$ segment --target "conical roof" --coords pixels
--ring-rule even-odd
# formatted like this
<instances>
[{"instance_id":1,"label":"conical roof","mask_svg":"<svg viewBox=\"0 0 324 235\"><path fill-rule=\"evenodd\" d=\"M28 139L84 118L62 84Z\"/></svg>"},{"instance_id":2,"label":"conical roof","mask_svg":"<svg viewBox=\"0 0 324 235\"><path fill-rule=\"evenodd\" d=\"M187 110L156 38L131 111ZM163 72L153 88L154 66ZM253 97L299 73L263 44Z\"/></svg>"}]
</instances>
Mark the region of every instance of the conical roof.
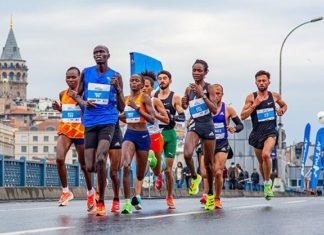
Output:
<instances>
[{"instance_id":1,"label":"conical roof","mask_svg":"<svg viewBox=\"0 0 324 235\"><path fill-rule=\"evenodd\" d=\"M19 48L16 41L12 27L11 27L9 32L7 40L4 48L3 49L0 60L22 60L20 53Z\"/></svg>"}]
</instances>

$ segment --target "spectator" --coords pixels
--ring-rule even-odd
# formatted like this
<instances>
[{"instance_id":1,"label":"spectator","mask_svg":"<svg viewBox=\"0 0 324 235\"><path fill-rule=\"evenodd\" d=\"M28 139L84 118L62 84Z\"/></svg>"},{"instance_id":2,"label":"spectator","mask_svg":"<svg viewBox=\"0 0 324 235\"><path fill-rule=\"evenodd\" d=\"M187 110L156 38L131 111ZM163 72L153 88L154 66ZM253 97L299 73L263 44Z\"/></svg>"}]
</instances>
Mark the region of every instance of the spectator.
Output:
<instances>
[{"instance_id":1,"label":"spectator","mask_svg":"<svg viewBox=\"0 0 324 235\"><path fill-rule=\"evenodd\" d=\"M225 189L225 184L228 177L228 172L226 166L225 166L223 170L223 189Z\"/></svg>"},{"instance_id":2,"label":"spectator","mask_svg":"<svg viewBox=\"0 0 324 235\"><path fill-rule=\"evenodd\" d=\"M252 191L258 191L259 177L259 175L255 168L254 168L252 173L251 175L252 187Z\"/></svg>"},{"instance_id":3,"label":"spectator","mask_svg":"<svg viewBox=\"0 0 324 235\"><path fill-rule=\"evenodd\" d=\"M228 175L230 186L229 184L229 189L233 190L236 189L237 185L237 181L236 170L235 164L236 163L232 162L231 165L228 170Z\"/></svg>"},{"instance_id":4,"label":"spectator","mask_svg":"<svg viewBox=\"0 0 324 235\"><path fill-rule=\"evenodd\" d=\"M186 185L187 188L189 188L190 185L189 184L191 176L191 174L190 169L186 166L185 168L184 166L183 173L185 177Z\"/></svg>"},{"instance_id":5,"label":"spectator","mask_svg":"<svg viewBox=\"0 0 324 235\"><path fill-rule=\"evenodd\" d=\"M179 162L178 161L177 166L175 170L175 175L177 186L177 188L182 188L183 180L184 177L182 176L184 175L183 170L183 166L181 162Z\"/></svg>"}]
</instances>

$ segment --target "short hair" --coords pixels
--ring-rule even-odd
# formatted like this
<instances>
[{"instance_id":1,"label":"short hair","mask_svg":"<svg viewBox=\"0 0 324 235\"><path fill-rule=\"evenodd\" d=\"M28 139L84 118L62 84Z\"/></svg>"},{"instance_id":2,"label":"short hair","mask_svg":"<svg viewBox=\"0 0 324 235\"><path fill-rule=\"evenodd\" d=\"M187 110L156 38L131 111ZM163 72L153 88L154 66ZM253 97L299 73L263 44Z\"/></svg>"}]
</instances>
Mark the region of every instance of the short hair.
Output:
<instances>
[{"instance_id":1,"label":"short hair","mask_svg":"<svg viewBox=\"0 0 324 235\"><path fill-rule=\"evenodd\" d=\"M207 72L209 71L209 68L207 62L203 60L199 59L197 59L194 63L193 65L198 64L202 64L204 67L204 71Z\"/></svg>"},{"instance_id":2,"label":"short hair","mask_svg":"<svg viewBox=\"0 0 324 235\"><path fill-rule=\"evenodd\" d=\"M258 71L255 75L255 79L259 76L266 75L269 80L270 78L270 73L264 70L262 70Z\"/></svg>"},{"instance_id":3,"label":"short hair","mask_svg":"<svg viewBox=\"0 0 324 235\"><path fill-rule=\"evenodd\" d=\"M106 50L107 53L109 53L109 50L107 46L103 45L98 45L94 47L94 49L100 47L101 47L105 50Z\"/></svg>"},{"instance_id":4,"label":"short hair","mask_svg":"<svg viewBox=\"0 0 324 235\"><path fill-rule=\"evenodd\" d=\"M172 79L172 77L171 73L165 70L163 70L159 72L157 76L159 76L161 74L167 75L169 78L170 79Z\"/></svg>"},{"instance_id":5,"label":"short hair","mask_svg":"<svg viewBox=\"0 0 324 235\"><path fill-rule=\"evenodd\" d=\"M156 80L156 76L154 72L150 71L146 71L141 73L142 79L145 81L146 80L150 81L152 88L154 85L154 80Z\"/></svg>"},{"instance_id":6,"label":"short hair","mask_svg":"<svg viewBox=\"0 0 324 235\"><path fill-rule=\"evenodd\" d=\"M70 71L71 70L77 70L79 76L81 74L80 70L76 67L74 66L72 66L68 68L66 72Z\"/></svg>"},{"instance_id":7,"label":"short hair","mask_svg":"<svg viewBox=\"0 0 324 235\"><path fill-rule=\"evenodd\" d=\"M131 75L131 78L134 77L140 78L142 84L143 82L144 84L143 76L140 74L135 74Z\"/></svg>"},{"instance_id":8,"label":"short hair","mask_svg":"<svg viewBox=\"0 0 324 235\"><path fill-rule=\"evenodd\" d=\"M219 84L214 84L215 87L220 87L223 93L223 86Z\"/></svg>"}]
</instances>

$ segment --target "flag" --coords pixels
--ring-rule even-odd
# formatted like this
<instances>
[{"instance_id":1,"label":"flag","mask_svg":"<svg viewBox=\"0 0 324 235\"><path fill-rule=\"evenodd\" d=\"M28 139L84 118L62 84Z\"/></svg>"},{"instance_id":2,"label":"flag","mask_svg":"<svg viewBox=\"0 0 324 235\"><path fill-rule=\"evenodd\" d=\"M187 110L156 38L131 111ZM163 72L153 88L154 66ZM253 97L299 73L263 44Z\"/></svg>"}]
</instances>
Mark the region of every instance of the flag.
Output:
<instances>
[{"instance_id":1,"label":"flag","mask_svg":"<svg viewBox=\"0 0 324 235\"><path fill-rule=\"evenodd\" d=\"M316 139L314 151L313 163L311 177L311 189L315 190L317 186L320 173L320 170L322 166L321 163L321 152L323 151L324 145L324 128L322 128L318 130L316 137Z\"/></svg>"},{"instance_id":2,"label":"flag","mask_svg":"<svg viewBox=\"0 0 324 235\"><path fill-rule=\"evenodd\" d=\"M302 156L301 169L300 186L300 190L303 191L304 191L304 182L305 166L308 154L309 147L310 143L310 136L311 126L308 122L306 126L305 125L304 135L304 139L302 151Z\"/></svg>"}]
</instances>

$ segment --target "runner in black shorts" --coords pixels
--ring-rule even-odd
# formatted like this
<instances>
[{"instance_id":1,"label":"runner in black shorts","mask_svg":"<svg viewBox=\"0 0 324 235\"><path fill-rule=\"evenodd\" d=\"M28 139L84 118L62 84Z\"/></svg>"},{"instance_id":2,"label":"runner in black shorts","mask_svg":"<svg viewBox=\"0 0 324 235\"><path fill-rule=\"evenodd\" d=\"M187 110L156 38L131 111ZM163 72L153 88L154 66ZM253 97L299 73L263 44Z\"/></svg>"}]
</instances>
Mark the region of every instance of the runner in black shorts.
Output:
<instances>
[{"instance_id":1,"label":"runner in black shorts","mask_svg":"<svg viewBox=\"0 0 324 235\"><path fill-rule=\"evenodd\" d=\"M215 91L210 84L206 83L204 79L208 72L208 64L202 60L196 60L192 68L192 73L195 83L192 84L186 89L184 97L182 99L182 107L185 109L189 108L191 119L186 137L184 148L184 155L186 163L191 172L192 178L189 190L189 195L194 195L198 193L201 180L201 176L196 173L192 157L194 149L195 149L201 139L203 146L203 150L205 157L205 165L209 189L205 206L206 210L214 210L213 179L212 165L215 146L215 139L213 119L211 113L215 113L217 108Z\"/></svg>"},{"instance_id":2,"label":"runner in black shorts","mask_svg":"<svg viewBox=\"0 0 324 235\"><path fill-rule=\"evenodd\" d=\"M272 165L270 155L277 142L277 135L278 135L276 127L277 123L277 115L281 116L287 111L287 106L278 93L268 91L268 87L270 83L270 73L262 70L255 74L255 82L259 91L249 94L247 97L241 115L242 120L244 120L251 116L253 128L249 138L249 144L253 146L259 163L259 169L264 181L264 195L267 200L271 200L273 196L273 193L271 189L272 183L270 176ZM276 110L276 102L280 108Z\"/></svg>"}]
</instances>

